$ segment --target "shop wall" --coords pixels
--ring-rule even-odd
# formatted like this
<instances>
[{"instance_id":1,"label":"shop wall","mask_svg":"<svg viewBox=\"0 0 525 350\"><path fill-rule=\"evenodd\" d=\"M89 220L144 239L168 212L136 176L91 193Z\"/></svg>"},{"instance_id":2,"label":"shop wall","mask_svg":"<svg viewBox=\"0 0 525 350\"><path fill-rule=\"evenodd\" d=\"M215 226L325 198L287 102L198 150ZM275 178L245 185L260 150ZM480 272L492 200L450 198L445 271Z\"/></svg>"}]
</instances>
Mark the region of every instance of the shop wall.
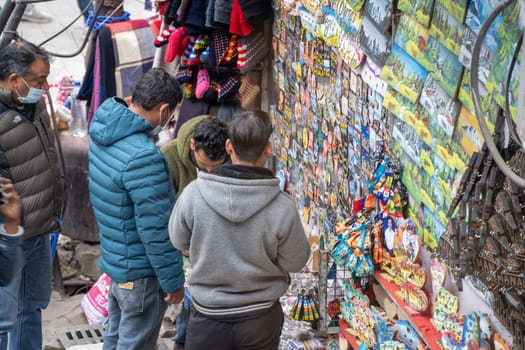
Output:
<instances>
[{"instance_id":1,"label":"shop wall","mask_svg":"<svg viewBox=\"0 0 525 350\"><path fill-rule=\"evenodd\" d=\"M488 0L454 1L434 0L302 1L274 1L275 14L272 32L274 99L269 107L275 122L274 152L277 156L277 170L285 180L287 191L293 196L310 230L329 236L334 234L336 223L350 218L354 202L369 193L371 174L385 155L399 161L402 167L401 180L408 192L407 216L413 219L418 233L429 252L436 250L451 216L448 212L473 153L482 151L484 142L475 113L471 92L471 62L474 43L481 26L495 6ZM518 69L514 69L507 87L507 76L519 38L519 20L520 5L517 1L498 16L485 37L480 54L480 73L476 80L481 88L483 119L493 132L497 116L509 102L510 117L516 122L519 78ZM475 293L471 291L462 298L466 301ZM520 67L519 56L514 65Z\"/></svg>"}]
</instances>

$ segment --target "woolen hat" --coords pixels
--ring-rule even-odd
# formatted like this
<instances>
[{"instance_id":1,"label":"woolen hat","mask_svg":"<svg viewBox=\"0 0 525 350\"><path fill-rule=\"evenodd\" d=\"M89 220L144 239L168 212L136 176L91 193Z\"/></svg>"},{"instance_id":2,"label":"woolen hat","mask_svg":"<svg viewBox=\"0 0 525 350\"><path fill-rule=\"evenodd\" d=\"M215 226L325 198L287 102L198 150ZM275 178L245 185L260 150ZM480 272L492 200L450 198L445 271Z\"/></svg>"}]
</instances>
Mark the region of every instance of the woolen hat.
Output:
<instances>
[{"instance_id":1,"label":"woolen hat","mask_svg":"<svg viewBox=\"0 0 525 350\"><path fill-rule=\"evenodd\" d=\"M210 52L209 53L209 66L219 66L222 59L226 53L228 48L228 45L230 34L226 32L219 30L214 30L210 36L209 45Z\"/></svg>"},{"instance_id":2,"label":"woolen hat","mask_svg":"<svg viewBox=\"0 0 525 350\"><path fill-rule=\"evenodd\" d=\"M239 38L238 43L238 47L237 68L240 69L243 74L253 69L258 63L262 61L269 50L267 43L262 32L256 32L251 35L247 37L243 37Z\"/></svg>"}]
</instances>

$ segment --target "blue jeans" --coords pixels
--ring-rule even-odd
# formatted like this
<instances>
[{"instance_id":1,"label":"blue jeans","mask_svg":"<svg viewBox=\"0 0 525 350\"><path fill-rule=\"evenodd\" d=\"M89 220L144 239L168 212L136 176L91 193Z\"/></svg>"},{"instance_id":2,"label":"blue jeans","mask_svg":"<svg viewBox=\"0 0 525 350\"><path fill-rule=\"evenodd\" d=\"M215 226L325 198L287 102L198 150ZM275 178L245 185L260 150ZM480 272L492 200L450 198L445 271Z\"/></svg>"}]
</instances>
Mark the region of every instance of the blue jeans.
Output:
<instances>
[{"instance_id":1,"label":"blue jeans","mask_svg":"<svg viewBox=\"0 0 525 350\"><path fill-rule=\"evenodd\" d=\"M190 298L185 297L183 305L179 314L176 319L176 335L171 339L176 343L180 345L184 346L185 342L186 334L186 326L188 321L191 302Z\"/></svg>"},{"instance_id":2,"label":"blue jeans","mask_svg":"<svg viewBox=\"0 0 525 350\"><path fill-rule=\"evenodd\" d=\"M22 252L21 269L10 284L0 289L0 350L7 350L9 337L9 350L42 350L42 319L41 310L48 306L51 294L52 265L50 244L48 235L43 235L23 241Z\"/></svg>"},{"instance_id":3,"label":"blue jeans","mask_svg":"<svg viewBox=\"0 0 525 350\"><path fill-rule=\"evenodd\" d=\"M111 281L110 289L108 299L108 324L104 336L103 350L132 350L155 349L163 317L168 305L164 300L165 294L161 288L156 277L147 277L135 281L131 284L125 285Z\"/></svg>"}]
</instances>

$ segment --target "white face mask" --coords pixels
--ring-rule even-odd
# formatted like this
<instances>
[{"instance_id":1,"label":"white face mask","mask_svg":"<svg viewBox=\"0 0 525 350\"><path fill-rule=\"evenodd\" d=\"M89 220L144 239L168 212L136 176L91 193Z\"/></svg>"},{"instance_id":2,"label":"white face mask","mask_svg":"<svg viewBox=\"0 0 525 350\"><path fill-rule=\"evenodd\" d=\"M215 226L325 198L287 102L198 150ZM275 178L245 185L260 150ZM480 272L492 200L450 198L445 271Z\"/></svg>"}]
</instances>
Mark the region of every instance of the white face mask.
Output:
<instances>
[{"instance_id":1,"label":"white face mask","mask_svg":"<svg viewBox=\"0 0 525 350\"><path fill-rule=\"evenodd\" d=\"M151 132L150 130L150 136L157 137L160 133L168 124L172 118L172 117L170 114L166 122L162 125L161 126L162 120L162 111L160 111L159 114L159 125L155 126Z\"/></svg>"},{"instance_id":2,"label":"white face mask","mask_svg":"<svg viewBox=\"0 0 525 350\"><path fill-rule=\"evenodd\" d=\"M23 98L15 88L15 90L18 95L18 101L24 104L34 104L38 102L42 97L42 96L46 91L46 90L34 88L35 87L30 87L28 83L20 76L20 77L24 83L29 89L28 94L24 97Z\"/></svg>"}]
</instances>

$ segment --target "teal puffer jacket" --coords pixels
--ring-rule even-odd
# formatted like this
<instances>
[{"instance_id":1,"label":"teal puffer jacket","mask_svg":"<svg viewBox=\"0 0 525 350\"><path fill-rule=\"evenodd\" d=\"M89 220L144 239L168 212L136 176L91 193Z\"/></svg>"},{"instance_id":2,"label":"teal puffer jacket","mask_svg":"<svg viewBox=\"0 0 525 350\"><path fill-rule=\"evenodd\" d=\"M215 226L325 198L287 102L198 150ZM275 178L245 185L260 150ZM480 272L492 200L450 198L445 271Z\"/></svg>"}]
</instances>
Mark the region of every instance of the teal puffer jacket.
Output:
<instances>
[{"instance_id":1,"label":"teal puffer jacket","mask_svg":"<svg viewBox=\"0 0 525 350\"><path fill-rule=\"evenodd\" d=\"M173 292L184 285L181 254L171 244L168 234L168 221L175 199L167 165L164 157L148 135L153 127L149 122L128 109L124 101L117 98L106 99L97 110L90 125L89 168L89 185L90 197L98 225L101 246L100 267L116 282L127 282L150 276L157 276L161 286L165 292Z\"/></svg>"}]
</instances>

